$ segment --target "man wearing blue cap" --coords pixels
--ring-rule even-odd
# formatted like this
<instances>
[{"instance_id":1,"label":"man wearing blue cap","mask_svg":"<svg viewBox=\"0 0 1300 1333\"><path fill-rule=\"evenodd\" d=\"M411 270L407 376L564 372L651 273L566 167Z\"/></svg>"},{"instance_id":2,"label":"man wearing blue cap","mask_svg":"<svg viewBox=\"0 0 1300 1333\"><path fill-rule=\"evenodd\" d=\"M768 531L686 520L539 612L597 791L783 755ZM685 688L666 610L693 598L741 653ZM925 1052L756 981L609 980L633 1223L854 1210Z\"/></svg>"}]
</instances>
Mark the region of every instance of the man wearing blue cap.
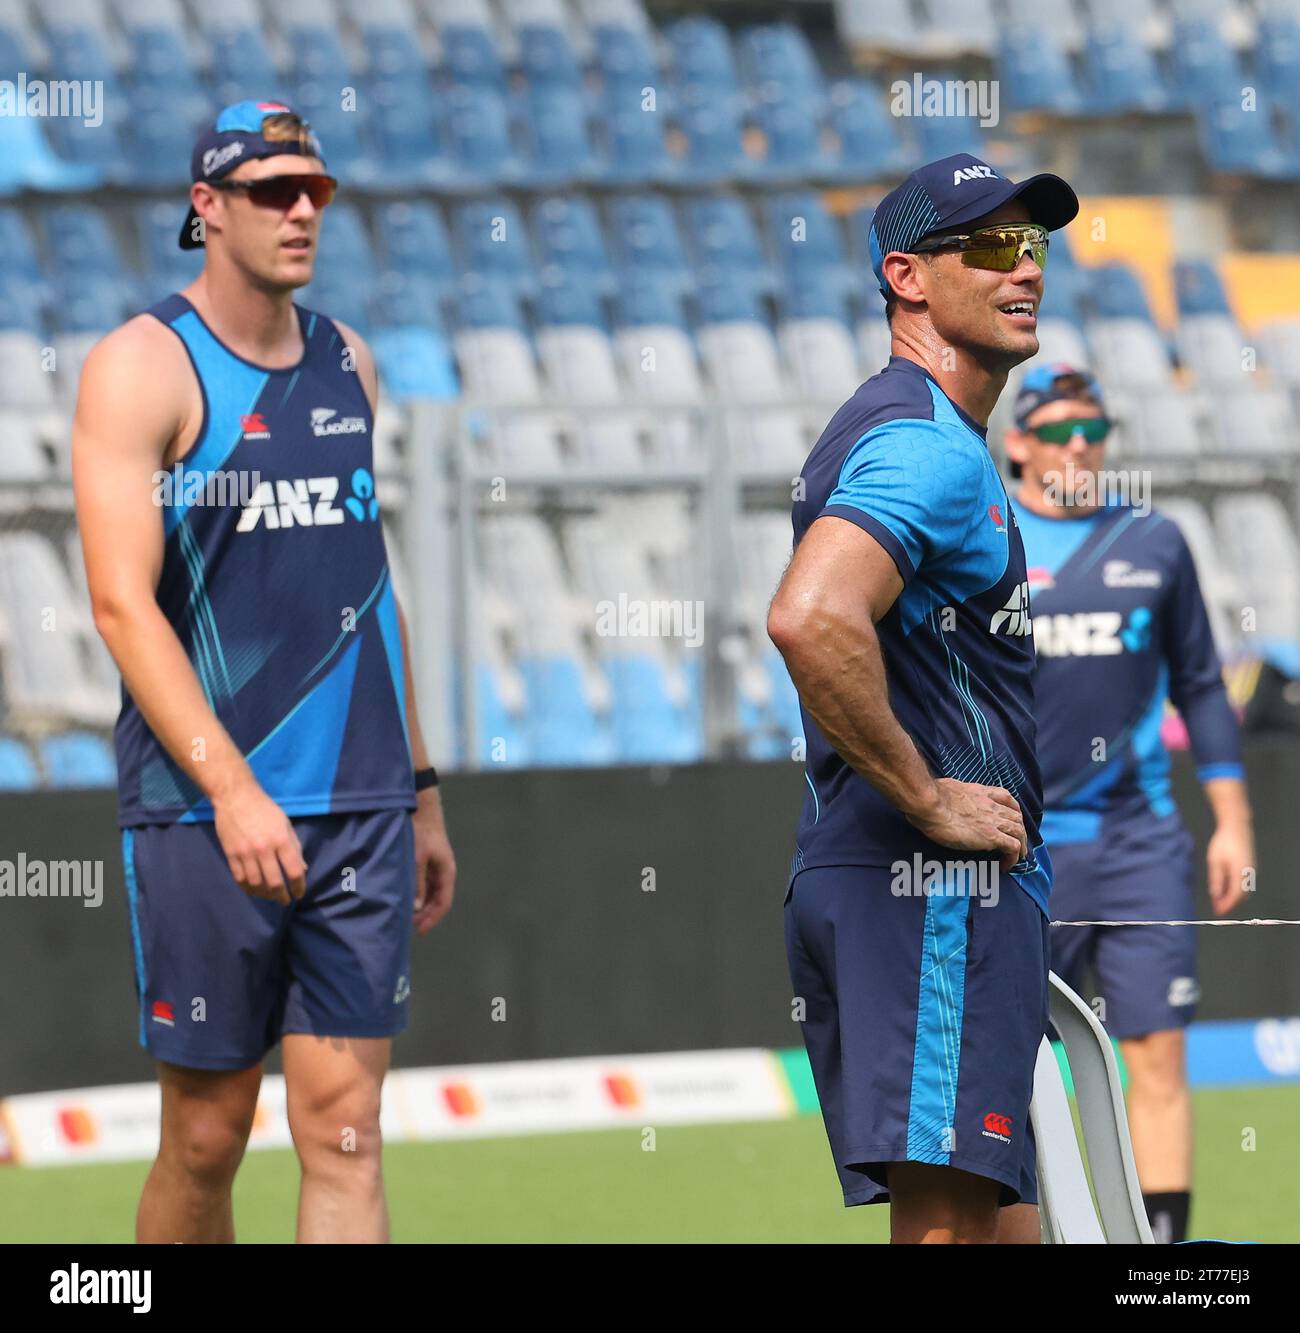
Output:
<instances>
[{"instance_id":1,"label":"man wearing blue cap","mask_svg":"<svg viewBox=\"0 0 1300 1333\"><path fill-rule=\"evenodd\" d=\"M380 1097L393 1037L408 1021L411 929L427 932L449 908L456 870L415 709L407 632L392 589L374 484L371 436L378 384L372 353L353 330L294 304L293 294L312 278L321 214L336 190L311 127L285 103L246 101L227 108L193 148L191 206L178 242L206 253L196 281L108 335L88 355L82 374L72 445L77 508L95 621L124 677L116 740L123 849L139 1007L139 1039L157 1062L162 1095L160 1148L140 1201L136 1235L141 1242L232 1241L231 1186L254 1119L264 1057L281 1038L289 1124L302 1167L299 1241L381 1241L389 1234L380 1165Z\"/></svg>"},{"instance_id":2,"label":"man wearing blue cap","mask_svg":"<svg viewBox=\"0 0 1300 1333\"><path fill-rule=\"evenodd\" d=\"M1041 786L1035 755L1031 684L1034 657L1023 548L1001 479L986 446L986 423L1012 367L1034 355L1049 231L1066 225L1078 211L1076 195L1059 177L1041 174L1019 183L963 153L924 166L880 202L870 233L872 261L891 325L892 359L834 415L803 467L793 510L795 553L771 608L768 628L800 693L807 743L806 790L785 905L787 951L805 1040L846 1205L890 1202L894 1242L1037 1241L1036 1209L998 1210L1036 1201L1035 1155L1028 1117L1035 1061L1047 1020L1049 858L1040 838Z\"/></svg>"},{"instance_id":3,"label":"man wearing blue cap","mask_svg":"<svg viewBox=\"0 0 1300 1333\"><path fill-rule=\"evenodd\" d=\"M1089 372L1060 362L1034 367L1024 376L1005 444L1020 487L1013 503L1025 544L1037 649L1035 700L1045 808L1040 828L1053 853L1053 920L1163 921L1192 919L1192 841L1171 798L1168 754L1160 737L1166 699L1172 700L1185 722L1217 828L1207 847L1208 888L1214 912L1223 916L1241 902L1253 852L1252 824L1235 720L1227 699L1210 623L1189 549L1177 526L1132 490L1133 473L1103 473L1110 423L1099 384ZM1052 969L1081 994L1089 969L1096 977L1100 1019L1119 1041L1129 1076L1128 1106L1134 1153L1154 1237L1172 1243L1186 1238L1192 1173L1192 1121L1183 1032L1194 1016L1198 993L1194 928L1187 926L1129 927L1057 927L1052 940Z\"/></svg>"}]
</instances>

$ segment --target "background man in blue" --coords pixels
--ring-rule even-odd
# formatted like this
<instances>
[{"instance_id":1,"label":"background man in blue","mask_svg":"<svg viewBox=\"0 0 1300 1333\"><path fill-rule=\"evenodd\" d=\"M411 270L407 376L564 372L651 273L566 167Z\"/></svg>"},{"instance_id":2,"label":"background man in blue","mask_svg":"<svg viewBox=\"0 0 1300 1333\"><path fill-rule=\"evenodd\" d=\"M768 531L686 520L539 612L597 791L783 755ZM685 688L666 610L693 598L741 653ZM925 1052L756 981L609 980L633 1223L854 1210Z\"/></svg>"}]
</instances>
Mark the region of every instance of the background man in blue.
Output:
<instances>
[{"instance_id":1,"label":"background man in blue","mask_svg":"<svg viewBox=\"0 0 1300 1333\"><path fill-rule=\"evenodd\" d=\"M1036 1201L1035 1160L1028 1118L1034 1064L1047 1019L1049 860L1038 830L1041 802L1031 703L1033 645L1021 539L985 439L986 423L1011 368L1035 354L1048 236L1075 216L1079 202L1066 182L1046 174L1016 184L964 153L922 167L879 204L871 230L873 265L892 327L892 359L835 414L804 465L793 513L795 554L772 604L768 626L801 696L807 742L807 786L786 902L787 950L806 1043L846 1205L889 1201L894 1242L1038 1240L1034 1209L1015 1210L1000 1227L999 1206ZM963 862L996 890L979 898L957 884ZM939 866L937 877L911 873L918 862Z\"/></svg>"},{"instance_id":2,"label":"background man in blue","mask_svg":"<svg viewBox=\"0 0 1300 1333\"><path fill-rule=\"evenodd\" d=\"M1053 918L1059 920L1185 920L1192 917L1192 842L1170 797L1169 760L1159 734L1167 697L1184 718L1217 826L1207 850L1208 888L1215 913L1225 915L1242 900L1244 870L1254 862L1251 816L1240 763L1238 739L1191 554L1175 523L1142 505L1102 504L1107 488L1099 483L1109 426L1100 389L1090 373L1059 363L1030 370L1022 384L1005 447L1021 482L1013 506L1024 539L1037 648L1035 699L1045 809L1041 830L1054 858ZM1129 1115L1136 1160L1155 1238L1177 1242L1186 1236L1192 1170L1192 1118L1182 1035L1198 1001L1194 927L1057 927L1052 934L1053 970L1081 993L1089 966L1095 974L1106 1026L1119 1040L1129 1073Z\"/></svg>"},{"instance_id":3,"label":"background man in blue","mask_svg":"<svg viewBox=\"0 0 1300 1333\"><path fill-rule=\"evenodd\" d=\"M193 284L107 335L88 355L81 379L73 441L76 502L95 621L123 675L123 704L116 731L120 813L143 1044L157 1060L162 1094L161 1146L140 1200L136 1237L143 1242L232 1241L231 1185L252 1125L265 1054L281 1039L289 1121L303 1173L297 1232L299 1241L384 1241L389 1233L381 1170L380 1099L393 1036L407 1025L410 933L428 931L450 908L456 869L415 709L405 626L393 592L374 485L371 434L378 389L372 354L353 330L294 304L293 293L311 280L322 214L336 188L311 127L283 103L246 101L226 108L193 148L190 211L179 236L181 248L205 247L205 267ZM174 482L183 474L250 481L206 492Z\"/></svg>"}]
</instances>

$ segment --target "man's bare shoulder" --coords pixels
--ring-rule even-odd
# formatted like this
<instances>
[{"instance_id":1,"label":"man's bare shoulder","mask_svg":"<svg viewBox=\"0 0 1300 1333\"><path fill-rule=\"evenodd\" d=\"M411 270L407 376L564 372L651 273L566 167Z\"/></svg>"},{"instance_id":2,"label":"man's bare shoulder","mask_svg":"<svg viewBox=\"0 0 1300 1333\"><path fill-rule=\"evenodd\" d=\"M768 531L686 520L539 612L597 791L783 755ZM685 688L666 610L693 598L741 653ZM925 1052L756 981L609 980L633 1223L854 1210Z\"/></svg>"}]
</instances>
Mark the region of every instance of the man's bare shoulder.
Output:
<instances>
[{"instance_id":1,"label":"man's bare shoulder","mask_svg":"<svg viewBox=\"0 0 1300 1333\"><path fill-rule=\"evenodd\" d=\"M88 354L82 370L83 392L89 382L107 381L120 385L149 384L153 393L166 394L169 371L188 369L188 357L178 336L153 315L143 313L130 319L95 343ZM186 380L172 379L178 399L183 401L186 393Z\"/></svg>"}]
</instances>

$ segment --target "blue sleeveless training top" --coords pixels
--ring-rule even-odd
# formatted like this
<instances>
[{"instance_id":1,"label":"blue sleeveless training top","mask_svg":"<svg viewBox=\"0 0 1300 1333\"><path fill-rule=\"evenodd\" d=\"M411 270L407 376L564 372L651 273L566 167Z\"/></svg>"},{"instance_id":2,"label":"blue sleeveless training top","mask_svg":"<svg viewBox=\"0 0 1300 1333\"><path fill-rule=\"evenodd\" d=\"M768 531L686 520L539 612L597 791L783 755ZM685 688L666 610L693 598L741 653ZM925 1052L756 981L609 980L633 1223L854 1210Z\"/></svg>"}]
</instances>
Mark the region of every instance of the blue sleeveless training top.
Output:
<instances>
[{"instance_id":1,"label":"blue sleeveless training top","mask_svg":"<svg viewBox=\"0 0 1300 1333\"><path fill-rule=\"evenodd\" d=\"M198 376L204 403L202 427L193 445L154 489L164 516L165 550L156 599L187 653L209 703L267 792L290 817L415 806L405 707L400 633L374 484L369 403L339 331L329 319L295 305L305 344L301 362L285 369L264 369L237 356L215 337L186 298L175 294L149 309L181 338ZM120 825L212 820L212 806L157 741L125 687L116 732Z\"/></svg>"}]
</instances>

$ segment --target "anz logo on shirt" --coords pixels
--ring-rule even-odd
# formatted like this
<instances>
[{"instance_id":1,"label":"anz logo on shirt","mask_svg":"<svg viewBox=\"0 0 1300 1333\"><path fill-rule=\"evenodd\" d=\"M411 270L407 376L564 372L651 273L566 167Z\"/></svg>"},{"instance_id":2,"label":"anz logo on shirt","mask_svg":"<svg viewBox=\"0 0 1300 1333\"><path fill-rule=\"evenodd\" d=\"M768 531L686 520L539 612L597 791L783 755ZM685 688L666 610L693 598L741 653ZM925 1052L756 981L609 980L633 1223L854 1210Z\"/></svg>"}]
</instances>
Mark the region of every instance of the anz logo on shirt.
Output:
<instances>
[{"instance_id":1,"label":"anz logo on shirt","mask_svg":"<svg viewBox=\"0 0 1300 1333\"><path fill-rule=\"evenodd\" d=\"M1135 653L1144 651L1150 646L1153 620L1151 609L1139 606L1129 613L1127 620L1118 612L1037 614L1034 618L1035 647L1038 654L1047 657L1115 656L1126 652Z\"/></svg>"}]
</instances>

